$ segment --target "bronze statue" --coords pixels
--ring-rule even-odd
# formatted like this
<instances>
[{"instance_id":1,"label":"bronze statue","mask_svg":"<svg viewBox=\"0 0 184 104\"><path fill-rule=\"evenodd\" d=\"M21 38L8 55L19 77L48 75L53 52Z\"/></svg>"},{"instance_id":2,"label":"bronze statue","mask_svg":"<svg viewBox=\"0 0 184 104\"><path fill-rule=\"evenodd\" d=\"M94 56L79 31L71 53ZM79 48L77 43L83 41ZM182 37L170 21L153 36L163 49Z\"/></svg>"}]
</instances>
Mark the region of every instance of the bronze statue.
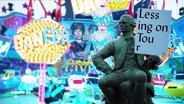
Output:
<instances>
[{"instance_id":1,"label":"bronze statue","mask_svg":"<svg viewBox=\"0 0 184 104\"><path fill-rule=\"evenodd\" d=\"M94 55L92 57L93 64L95 65L98 70L99 70L106 74L98 80L98 84L103 93L107 99L109 103L107 104L153 104L151 97L152 96L154 96L153 87L150 82L151 80L151 76L149 72L149 69L154 67L149 67L148 63L149 64L150 64L154 62L157 63L153 65L157 66L158 63L159 65L160 60L158 56L156 56L146 55L149 60L149 62L145 61L144 58L145 55L141 54L138 54L134 53L134 35L133 31L136 25L133 18L129 15L127 14L123 14L125 15L122 15L119 21L120 31L121 29L122 34L120 37L115 40L108 43L99 51ZM106 63L105 59L109 57L113 56L114 63L114 67L112 68Z\"/></svg>"}]
</instances>

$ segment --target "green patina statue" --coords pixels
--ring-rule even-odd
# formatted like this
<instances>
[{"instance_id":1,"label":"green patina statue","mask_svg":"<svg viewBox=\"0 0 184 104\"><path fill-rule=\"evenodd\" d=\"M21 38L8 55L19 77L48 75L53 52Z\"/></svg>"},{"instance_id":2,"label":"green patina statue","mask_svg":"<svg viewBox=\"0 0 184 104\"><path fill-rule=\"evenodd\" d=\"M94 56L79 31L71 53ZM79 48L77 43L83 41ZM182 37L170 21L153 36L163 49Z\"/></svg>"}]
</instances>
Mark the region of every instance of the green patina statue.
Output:
<instances>
[{"instance_id":1,"label":"green patina statue","mask_svg":"<svg viewBox=\"0 0 184 104\"><path fill-rule=\"evenodd\" d=\"M149 62L145 61L144 57L146 56L142 54L138 54L134 53L134 35L133 31L136 25L133 18L129 15L127 14L123 14L119 20L119 24L122 35L118 38L115 40L108 43L99 51L94 55L92 57L93 64L95 65L98 70L99 70L106 74L98 80L98 84L103 93L108 101L108 104L153 104L151 97L154 96L153 87L151 83L150 84L151 78L151 76L148 70L154 67L149 67L149 64L153 64L160 62L160 60L158 56L146 55L149 60ZM114 67L113 68L104 60L107 58L111 56L113 56L114 63Z\"/></svg>"}]
</instances>

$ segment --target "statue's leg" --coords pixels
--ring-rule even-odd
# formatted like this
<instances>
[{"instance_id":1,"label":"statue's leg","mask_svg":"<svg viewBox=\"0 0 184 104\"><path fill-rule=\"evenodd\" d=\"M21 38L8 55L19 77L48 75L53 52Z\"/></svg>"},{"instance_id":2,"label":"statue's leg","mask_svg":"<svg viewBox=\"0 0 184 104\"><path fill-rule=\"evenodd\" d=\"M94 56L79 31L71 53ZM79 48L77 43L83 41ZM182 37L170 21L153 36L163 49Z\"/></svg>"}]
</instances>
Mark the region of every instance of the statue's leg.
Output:
<instances>
[{"instance_id":1,"label":"statue's leg","mask_svg":"<svg viewBox=\"0 0 184 104\"><path fill-rule=\"evenodd\" d=\"M132 90L132 86L130 82L131 81L125 81L121 83L119 89L117 90L118 92L117 91L118 97L118 101L117 99L116 104L129 104L129 101L131 100L128 100L132 98L130 98L132 93L131 94Z\"/></svg>"},{"instance_id":2,"label":"statue's leg","mask_svg":"<svg viewBox=\"0 0 184 104\"><path fill-rule=\"evenodd\" d=\"M147 104L154 104L152 98L153 96L154 98L154 88L152 84L150 83L152 82L147 82L146 85L146 98Z\"/></svg>"},{"instance_id":3,"label":"statue's leg","mask_svg":"<svg viewBox=\"0 0 184 104\"><path fill-rule=\"evenodd\" d=\"M141 70L137 70L135 74L135 96L136 100L135 98L135 104L145 104L146 100L145 101L146 93L146 83L147 77L146 73Z\"/></svg>"},{"instance_id":4,"label":"statue's leg","mask_svg":"<svg viewBox=\"0 0 184 104\"><path fill-rule=\"evenodd\" d=\"M115 89L119 87L120 83L122 82L122 78L121 75L120 75L117 73L112 73L107 75L106 75L100 78L98 81L99 88L101 89L103 93L106 97L110 103L111 104L115 104L116 98L116 96Z\"/></svg>"},{"instance_id":5,"label":"statue's leg","mask_svg":"<svg viewBox=\"0 0 184 104\"><path fill-rule=\"evenodd\" d=\"M146 94L147 92L146 97L147 104L154 104L154 103L151 96L147 91Z\"/></svg>"}]
</instances>

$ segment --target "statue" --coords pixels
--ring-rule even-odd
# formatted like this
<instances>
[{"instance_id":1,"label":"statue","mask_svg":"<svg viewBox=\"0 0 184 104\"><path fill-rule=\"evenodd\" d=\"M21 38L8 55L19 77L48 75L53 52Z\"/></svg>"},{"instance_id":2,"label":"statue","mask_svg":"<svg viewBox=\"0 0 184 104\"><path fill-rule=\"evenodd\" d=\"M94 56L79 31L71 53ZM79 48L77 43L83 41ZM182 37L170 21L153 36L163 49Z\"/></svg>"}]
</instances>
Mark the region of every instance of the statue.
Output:
<instances>
[{"instance_id":1,"label":"statue","mask_svg":"<svg viewBox=\"0 0 184 104\"><path fill-rule=\"evenodd\" d=\"M120 29L120 30L122 34L119 38L106 44L102 49L92 56L92 61L98 70L99 70L106 74L98 80L98 83L99 87L102 91L106 98L109 103L106 104L153 104L153 100L150 98L154 96L153 87L151 83L151 74L149 73L149 69L157 69L160 62L160 58L158 57L159 56L138 54L134 53L134 35L133 31L136 25L133 18L129 15L125 14L120 17L119 23ZM113 56L114 62L114 66L112 69L105 60L107 58L111 56ZM148 60L146 62L145 57L145 55Z\"/></svg>"}]
</instances>

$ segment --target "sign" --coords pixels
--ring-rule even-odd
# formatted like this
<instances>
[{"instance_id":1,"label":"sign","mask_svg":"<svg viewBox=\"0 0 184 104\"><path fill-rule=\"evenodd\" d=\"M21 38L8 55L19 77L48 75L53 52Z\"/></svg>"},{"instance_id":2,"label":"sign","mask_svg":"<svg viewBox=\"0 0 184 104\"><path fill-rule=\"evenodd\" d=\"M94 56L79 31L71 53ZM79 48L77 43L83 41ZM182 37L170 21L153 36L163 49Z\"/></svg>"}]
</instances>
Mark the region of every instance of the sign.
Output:
<instances>
[{"instance_id":1,"label":"sign","mask_svg":"<svg viewBox=\"0 0 184 104\"><path fill-rule=\"evenodd\" d=\"M93 20L98 26L106 26L112 23L113 23L113 19L112 12L108 9L105 7L102 7L98 8L92 12Z\"/></svg>"},{"instance_id":2,"label":"sign","mask_svg":"<svg viewBox=\"0 0 184 104\"><path fill-rule=\"evenodd\" d=\"M7 54L11 44L12 40L11 38L4 36L0 35L0 56L5 57L6 57Z\"/></svg>"},{"instance_id":3,"label":"sign","mask_svg":"<svg viewBox=\"0 0 184 104\"><path fill-rule=\"evenodd\" d=\"M184 34L184 17L179 18L178 20L174 21L174 22L171 26L171 27L177 35L179 37L184 37L183 32Z\"/></svg>"},{"instance_id":4,"label":"sign","mask_svg":"<svg viewBox=\"0 0 184 104\"><path fill-rule=\"evenodd\" d=\"M99 7L100 7L99 2L99 0L72 0L70 1L72 5L71 5L73 9L74 13L75 14L79 14L90 15L92 11ZM65 6L67 12L67 6L68 8L69 4L68 2L68 5ZM69 0L67 1L69 2ZM71 11L70 9L69 11Z\"/></svg>"},{"instance_id":5,"label":"sign","mask_svg":"<svg viewBox=\"0 0 184 104\"><path fill-rule=\"evenodd\" d=\"M175 42L176 44L176 49L173 54L172 54L174 58L179 57L184 57L184 46L181 36L180 38L176 38Z\"/></svg>"},{"instance_id":6,"label":"sign","mask_svg":"<svg viewBox=\"0 0 184 104\"><path fill-rule=\"evenodd\" d=\"M170 27L171 11L154 10L148 9L139 8L138 10L137 23L136 30L135 47L135 53L145 54L156 55L166 55L167 53L169 39Z\"/></svg>"},{"instance_id":7,"label":"sign","mask_svg":"<svg viewBox=\"0 0 184 104\"><path fill-rule=\"evenodd\" d=\"M112 11L116 11L125 10L128 8L130 2L128 1L130 0L111 0L107 1L106 7Z\"/></svg>"},{"instance_id":8,"label":"sign","mask_svg":"<svg viewBox=\"0 0 184 104\"><path fill-rule=\"evenodd\" d=\"M67 38L66 34L63 33L65 28L58 23L54 21L45 19L41 19L43 20L33 20L21 28L19 30L17 34L14 38L15 48L16 50L23 59L28 62L33 63L40 63L51 64L55 64L57 61L64 53L69 46L67 42Z\"/></svg>"}]
</instances>

